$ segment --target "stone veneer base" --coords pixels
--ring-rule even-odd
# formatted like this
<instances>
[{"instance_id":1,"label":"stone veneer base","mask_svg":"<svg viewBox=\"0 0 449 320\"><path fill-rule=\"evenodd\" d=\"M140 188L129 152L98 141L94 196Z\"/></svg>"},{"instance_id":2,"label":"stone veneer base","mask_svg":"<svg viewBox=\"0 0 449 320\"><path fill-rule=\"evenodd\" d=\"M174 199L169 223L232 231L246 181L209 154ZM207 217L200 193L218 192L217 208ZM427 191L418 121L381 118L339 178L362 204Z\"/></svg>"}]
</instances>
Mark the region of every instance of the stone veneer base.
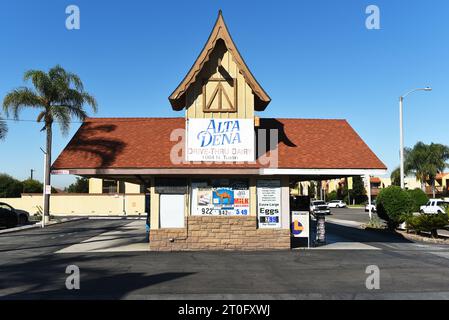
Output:
<instances>
[{"instance_id":1,"label":"stone veneer base","mask_svg":"<svg viewBox=\"0 0 449 320\"><path fill-rule=\"evenodd\" d=\"M289 229L258 229L256 217L252 216L247 217L237 216L191 216L185 218L185 224L188 228L172 229L154 229L150 230L150 250L155 251L182 251L217 250L236 250L245 251L268 250L286 250L291 248L290 233Z\"/></svg>"}]
</instances>

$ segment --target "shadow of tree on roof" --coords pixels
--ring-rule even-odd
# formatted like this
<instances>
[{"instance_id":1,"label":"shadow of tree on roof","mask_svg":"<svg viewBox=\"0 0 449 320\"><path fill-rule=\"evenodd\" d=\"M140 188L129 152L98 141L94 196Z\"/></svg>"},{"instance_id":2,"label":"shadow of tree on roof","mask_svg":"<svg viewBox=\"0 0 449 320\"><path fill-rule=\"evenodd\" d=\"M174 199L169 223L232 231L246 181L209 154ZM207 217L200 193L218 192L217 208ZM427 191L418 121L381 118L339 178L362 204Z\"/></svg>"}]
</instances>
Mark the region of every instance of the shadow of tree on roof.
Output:
<instances>
[{"instance_id":1,"label":"shadow of tree on roof","mask_svg":"<svg viewBox=\"0 0 449 320\"><path fill-rule=\"evenodd\" d=\"M117 125L107 124L95 124L87 122L83 124L81 128L68 145L67 150L71 152L83 152L98 157L100 161L99 167L108 167L114 162L118 154L122 152L126 144L120 140L107 137L101 137L102 133L109 133L116 130Z\"/></svg>"},{"instance_id":2,"label":"shadow of tree on roof","mask_svg":"<svg viewBox=\"0 0 449 320\"><path fill-rule=\"evenodd\" d=\"M256 134L256 146L259 146L259 139L264 137L259 130L266 130L265 139L265 146L266 146L265 150L258 150L258 158L263 155L278 148L281 143L289 147L294 148L298 146L286 135L284 124L278 120L273 118L260 118L260 125L257 129ZM270 143L270 130L277 130L278 136L275 144Z\"/></svg>"}]
</instances>

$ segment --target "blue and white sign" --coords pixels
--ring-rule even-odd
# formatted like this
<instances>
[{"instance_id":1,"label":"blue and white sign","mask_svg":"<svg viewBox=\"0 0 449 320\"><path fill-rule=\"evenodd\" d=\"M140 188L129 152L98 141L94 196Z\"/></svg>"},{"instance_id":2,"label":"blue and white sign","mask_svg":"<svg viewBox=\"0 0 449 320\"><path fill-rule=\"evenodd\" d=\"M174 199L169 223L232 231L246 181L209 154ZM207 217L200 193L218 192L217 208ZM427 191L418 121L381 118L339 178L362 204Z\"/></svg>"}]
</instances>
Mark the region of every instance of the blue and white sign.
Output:
<instances>
[{"instance_id":1,"label":"blue and white sign","mask_svg":"<svg viewBox=\"0 0 449 320\"><path fill-rule=\"evenodd\" d=\"M187 134L187 149L186 156L188 161L230 162L251 162L255 160L255 144L254 119L201 119L191 118L186 122Z\"/></svg>"}]
</instances>

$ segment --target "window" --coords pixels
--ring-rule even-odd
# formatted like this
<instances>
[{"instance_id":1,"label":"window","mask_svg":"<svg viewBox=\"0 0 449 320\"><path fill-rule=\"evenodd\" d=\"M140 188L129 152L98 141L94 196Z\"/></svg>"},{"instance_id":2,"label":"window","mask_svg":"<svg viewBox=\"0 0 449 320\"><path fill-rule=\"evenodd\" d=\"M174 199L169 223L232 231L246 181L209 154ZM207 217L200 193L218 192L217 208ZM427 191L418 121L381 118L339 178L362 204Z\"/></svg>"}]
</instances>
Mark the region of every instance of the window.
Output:
<instances>
[{"instance_id":1,"label":"window","mask_svg":"<svg viewBox=\"0 0 449 320\"><path fill-rule=\"evenodd\" d=\"M216 179L193 180L191 184L191 209L192 215L212 215L241 216L245 216L249 215L249 183L248 179L239 179L220 178Z\"/></svg>"},{"instance_id":2,"label":"window","mask_svg":"<svg viewBox=\"0 0 449 320\"><path fill-rule=\"evenodd\" d=\"M0 209L3 209L8 211L12 211L12 209L9 205L5 204L0 204Z\"/></svg>"},{"instance_id":3,"label":"window","mask_svg":"<svg viewBox=\"0 0 449 320\"><path fill-rule=\"evenodd\" d=\"M104 179L103 182L102 193L104 194L117 193L117 182L114 180L108 180Z\"/></svg>"}]
</instances>

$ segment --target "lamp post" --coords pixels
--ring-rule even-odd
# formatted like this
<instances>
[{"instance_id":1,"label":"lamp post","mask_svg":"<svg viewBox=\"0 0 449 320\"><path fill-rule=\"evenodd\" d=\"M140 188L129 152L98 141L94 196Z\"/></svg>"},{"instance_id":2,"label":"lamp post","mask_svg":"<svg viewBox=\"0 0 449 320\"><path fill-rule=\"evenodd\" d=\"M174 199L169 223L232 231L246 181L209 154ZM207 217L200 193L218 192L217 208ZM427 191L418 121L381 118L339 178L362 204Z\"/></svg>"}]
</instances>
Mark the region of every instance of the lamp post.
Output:
<instances>
[{"instance_id":1,"label":"lamp post","mask_svg":"<svg viewBox=\"0 0 449 320\"><path fill-rule=\"evenodd\" d=\"M405 174L404 169L404 147L403 126L403 101L405 97L414 92L419 91L432 91L432 87L427 87L423 88L419 88L412 90L401 96L400 95L399 101L400 133L400 178L401 188L403 189L405 188L404 177Z\"/></svg>"}]
</instances>

